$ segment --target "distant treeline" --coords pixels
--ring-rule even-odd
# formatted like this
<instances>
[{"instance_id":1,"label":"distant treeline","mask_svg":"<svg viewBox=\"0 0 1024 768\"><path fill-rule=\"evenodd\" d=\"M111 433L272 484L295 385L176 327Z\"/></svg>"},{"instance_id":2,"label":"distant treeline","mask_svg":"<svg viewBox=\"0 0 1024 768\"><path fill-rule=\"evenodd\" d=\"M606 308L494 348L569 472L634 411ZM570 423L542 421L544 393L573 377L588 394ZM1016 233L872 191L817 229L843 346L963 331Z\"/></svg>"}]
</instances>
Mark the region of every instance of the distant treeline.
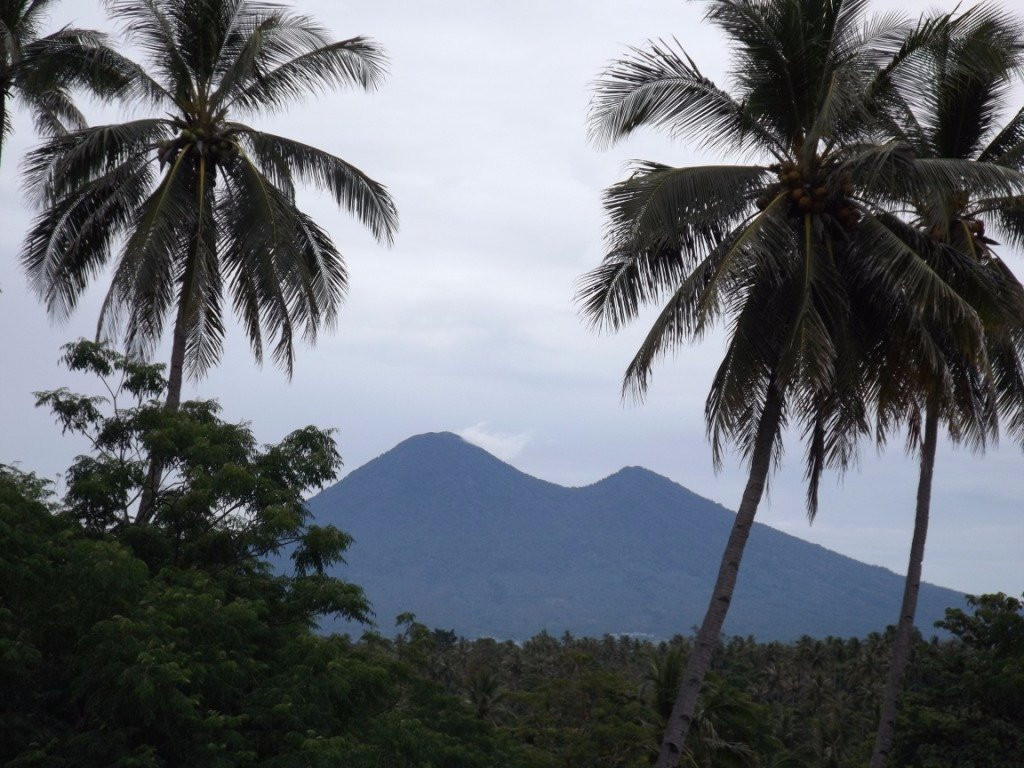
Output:
<instances>
[{"instance_id":1,"label":"distant treeline","mask_svg":"<svg viewBox=\"0 0 1024 768\"><path fill-rule=\"evenodd\" d=\"M671 710L691 640L683 637L660 643L628 637L582 638L541 634L522 644L458 638L454 631L432 631L412 622L388 649L415 664L417 672L469 706L478 716L543 766L647 766L653 762L664 719ZM892 631L862 639L804 638L792 644L760 643L751 638L734 638L720 646L698 710L688 764L699 766L801 766L827 768L862 767L870 757ZM1024 619L1019 601L1000 594L971 599L971 612L951 610L942 625L953 633L954 640L915 643L893 764L934 768L953 766L1002 767L1018 764L1024 737Z\"/></svg>"}]
</instances>

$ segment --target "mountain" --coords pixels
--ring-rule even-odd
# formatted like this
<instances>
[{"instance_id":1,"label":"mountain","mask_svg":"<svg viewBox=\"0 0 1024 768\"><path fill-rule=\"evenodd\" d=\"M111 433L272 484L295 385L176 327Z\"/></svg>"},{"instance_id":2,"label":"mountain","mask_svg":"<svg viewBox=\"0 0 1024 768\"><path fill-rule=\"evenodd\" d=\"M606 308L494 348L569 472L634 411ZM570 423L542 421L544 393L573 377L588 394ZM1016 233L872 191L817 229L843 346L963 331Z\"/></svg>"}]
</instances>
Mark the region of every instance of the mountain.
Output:
<instances>
[{"instance_id":1,"label":"mountain","mask_svg":"<svg viewBox=\"0 0 1024 768\"><path fill-rule=\"evenodd\" d=\"M355 542L335 574L363 586L373 605L380 628L388 633L398 612L412 611L425 624L471 636L524 639L544 629L553 634L639 633L660 638L689 633L700 623L734 513L640 466L625 468L590 486L570 489L529 476L451 433L431 433L410 438L311 499L309 504L318 524L333 524L354 536ZM904 577L880 567L870 566L761 524L754 524L725 630L728 635L753 635L762 640L791 640L803 635L863 636L896 621ZM948 606L963 606L963 594L924 583L919 596L918 623L927 636Z\"/></svg>"}]
</instances>

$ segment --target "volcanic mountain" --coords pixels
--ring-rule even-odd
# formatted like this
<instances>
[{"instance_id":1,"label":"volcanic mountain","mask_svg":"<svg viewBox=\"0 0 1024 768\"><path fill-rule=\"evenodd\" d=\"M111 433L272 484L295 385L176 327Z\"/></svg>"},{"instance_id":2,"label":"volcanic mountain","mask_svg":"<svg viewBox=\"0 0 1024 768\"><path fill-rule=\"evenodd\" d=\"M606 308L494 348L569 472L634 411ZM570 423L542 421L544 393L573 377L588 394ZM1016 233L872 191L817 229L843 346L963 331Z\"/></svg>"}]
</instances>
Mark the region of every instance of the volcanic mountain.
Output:
<instances>
[{"instance_id":1,"label":"volcanic mountain","mask_svg":"<svg viewBox=\"0 0 1024 768\"><path fill-rule=\"evenodd\" d=\"M428 626L455 630L464 636L525 639L542 630L587 635L633 633L661 638L690 633L700 623L734 513L664 477L639 467L627 467L589 486L570 489L529 476L451 433L432 433L409 438L313 498L309 504L318 524L334 524L356 539L335 575L363 586L373 606L380 629L390 633L396 614L409 611ZM904 577L880 567L868 565L758 523L753 525L735 595L725 627L726 634L786 641L802 636L864 636L896 621ZM963 606L963 594L924 583L919 596L918 625L927 637L946 608ZM357 627L328 624L325 628L359 632Z\"/></svg>"}]
</instances>

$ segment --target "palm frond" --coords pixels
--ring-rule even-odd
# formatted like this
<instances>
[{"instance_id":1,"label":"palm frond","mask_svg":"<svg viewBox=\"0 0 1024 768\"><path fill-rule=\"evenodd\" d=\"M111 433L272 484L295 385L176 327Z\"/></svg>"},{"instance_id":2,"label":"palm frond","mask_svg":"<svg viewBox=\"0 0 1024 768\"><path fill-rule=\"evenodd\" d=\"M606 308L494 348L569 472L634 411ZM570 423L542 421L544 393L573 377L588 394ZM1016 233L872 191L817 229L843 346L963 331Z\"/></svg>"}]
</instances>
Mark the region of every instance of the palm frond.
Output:
<instances>
[{"instance_id":1,"label":"palm frond","mask_svg":"<svg viewBox=\"0 0 1024 768\"><path fill-rule=\"evenodd\" d=\"M254 164L242 161L225 174L228 192L223 199L219 217L231 223L226 228L221 251L236 311L242 316L255 355L261 359L263 339L276 336L273 354L274 361L290 375L294 364L294 341L298 327L308 343L314 342L321 327L331 327L336 319L338 305L345 295L347 276L342 258L328 235L307 216L295 208L294 203L273 186Z\"/></svg>"},{"instance_id":2,"label":"palm frond","mask_svg":"<svg viewBox=\"0 0 1024 768\"><path fill-rule=\"evenodd\" d=\"M23 164L23 186L42 203L60 198L69 194L82 185L90 183L128 160L142 161L156 142L169 135L167 121L160 119L144 119L125 123L95 126L56 136L28 154Z\"/></svg>"},{"instance_id":3,"label":"palm frond","mask_svg":"<svg viewBox=\"0 0 1024 768\"><path fill-rule=\"evenodd\" d=\"M126 342L131 352L145 358L149 354L161 336L168 311L174 304L184 265L181 255L194 246L198 213L195 208L196 192L195 177L186 170L190 160L184 152L169 167L159 185L138 207L113 277L110 292L111 299L104 305L111 308L110 314L100 315L99 326L105 335L116 335L118 329L115 323L124 317Z\"/></svg>"},{"instance_id":4,"label":"palm frond","mask_svg":"<svg viewBox=\"0 0 1024 768\"><path fill-rule=\"evenodd\" d=\"M662 41L651 41L645 49L633 48L628 56L613 63L593 85L594 94L589 117L590 138L600 145L609 145L640 127L664 128L673 137L691 137L708 147L745 151L756 150L770 153L780 159L785 155L785 140L761 126L746 108L704 76L685 52Z\"/></svg>"},{"instance_id":5,"label":"palm frond","mask_svg":"<svg viewBox=\"0 0 1024 768\"><path fill-rule=\"evenodd\" d=\"M763 211L725 238L679 285L664 307L628 366L623 379L623 394L642 399L647 391L654 362L667 352L686 342L696 340L730 307L726 298L738 282L743 280L755 266L752 262L765 253L789 246L790 233L781 211L785 198L781 195ZM624 284L618 294L594 293L593 299L600 297L607 306L612 301L625 302L634 313L640 298L634 285ZM624 318L621 309L615 316L615 321L621 323Z\"/></svg>"},{"instance_id":6,"label":"palm frond","mask_svg":"<svg viewBox=\"0 0 1024 768\"><path fill-rule=\"evenodd\" d=\"M769 169L752 166L698 166L675 168L655 163L637 162L632 165L632 173L626 180L613 186L605 193L603 201L608 220L606 240L614 246L636 246L662 242L678 244L684 248L694 248L698 242L710 247L736 222L748 216L759 193L763 193L773 179Z\"/></svg>"},{"instance_id":7,"label":"palm frond","mask_svg":"<svg viewBox=\"0 0 1024 768\"><path fill-rule=\"evenodd\" d=\"M765 175L765 169L734 166L712 166L678 169L651 163L636 164L633 176L608 190L604 198L609 221L606 237L610 250L602 265L580 279L577 289L577 301L583 314L595 327L613 330L632 319L642 305L660 300L706 256L716 249L725 233L749 217L750 200Z\"/></svg>"},{"instance_id":8,"label":"palm frond","mask_svg":"<svg viewBox=\"0 0 1024 768\"><path fill-rule=\"evenodd\" d=\"M173 21L169 16L166 4L158 0L102 0L112 18L121 23L126 38L144 52L159 78L151 78L179 104L188 102L197 92L197 85L180 51L180 41L175 37Z\"/></svg>"},{"instance_id":9,"label":"palm frond","mask_svg":"<svg viewBox=\"0 0 1024 768\"><path fill-rule=\"evenodd\" d=\"M1010 167L1020 170L1024 162L1024 108L1022 108L994 135L987 145L978 155L978 160L982 162L991 162Z\"/></svg>"},{"instance_id":10,"label":"palm frond","mask_svg":"<svg viewBox=\"0 0 1024 768\"><path fill-rule=\"evenodd\" d=\"M253 113L281 109L309 95L328 91L338 87L358 86L368 90L374 89L382 83L387 73L386 57L381 47L373 39L358 37L329 44L315 50L304 53L252 78L235 88L223 101L223 106Z\"/></svg>"},{"instance_id":11,"label":"palm frond","mask_svg":"<svg viewBox=\"0 0 1024 768\"><path fill-rule=\"evenodd\" d=\"M28 104L32 112L36 132L43 136L53 137L84 128L86 124L85 118L66 92L55 88L41 92L29 92L23 91L19 94L23 102Z\"/></svg>"},{"instance_id":12,"label":"palm frond","mask_svg":"<svg viewBox=\"0 0 1024 768\"><path fill-rule=\"evenodd\" d=\"M891 297L901 296L913 305L914 311L930 318L941 326L957 330L957 337L954 341L964 354L983 360L982 324L973 306L939 271L952 272L957 264L967 267L965 258L959 251L934 242L895 216L877 212L862 219L858 236L857 251L862 256L859 266L864 283L875 285Z\"/></svg>"},{"instance_id":13,"label":"palm frond","mask_svg":"<svg viewBox=\"0 0 1024 768\"><path fill-rule=\"evenodd\" d=\"M398 225L397 209L386 188L349 163L314 147L279 136L254 130L239 124L229 124L230 128L237 131L261 167L273 167L276 162L282 162L294 177L321 190L328 191L339 205L357 217L373 234L381 242L392 244Z\"/></svg>"},{"instance_id":14,"label":"palm frond","mask_svg":"<svg viewBox=\"0 0 1024 768\"><path fill-rule=\"evenodd\" d=\"M134 219L136 202L145 196L154 181L150 164L126 162L112 169L109 173L86 184L52 203L50 207L36 218L22 248L21 263L28 276L30 285L44 303L49 313L59 319L65 319L75 307L79 296L110 260L114 243L127 230Z\"/></svg>"}]
</instances>

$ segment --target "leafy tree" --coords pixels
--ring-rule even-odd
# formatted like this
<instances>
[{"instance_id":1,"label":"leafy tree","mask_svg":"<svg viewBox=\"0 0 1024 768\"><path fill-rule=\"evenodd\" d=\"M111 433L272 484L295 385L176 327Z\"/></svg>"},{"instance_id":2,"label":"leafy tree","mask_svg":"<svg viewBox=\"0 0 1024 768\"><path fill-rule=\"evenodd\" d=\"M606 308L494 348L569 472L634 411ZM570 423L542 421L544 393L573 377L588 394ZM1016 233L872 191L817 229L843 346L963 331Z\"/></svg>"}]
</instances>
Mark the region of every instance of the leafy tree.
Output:
<instances>
[{"instance_id":1,"label":"leafy tree","mask_svg":"<svg viewBox=\"0 0 1024 768\"><path fill-rule=\"evenodd\" d=\"M150 109L153 116L58 134L28 157L25 180L44 205L22 248L22 261L32 286L53 316L67 318L90 281L113 260L113 278L99 320L99 336L123 335L130 353L147 355L162 336L166 320L173 314L167 405L178 407L184 371L198 377L219 359L225 329L224 304L228 296L259 362L266 342L273 342L273 360L291 374L297 333L313 343L322 327L333 325L347 282L344 260L327 232L296 206L295 189L300 182L326 191L382 241L390 243L397 227L396 209L385 188L352 165L315 147L256 129L239 119L281 110L303 96L342 86L377 87L385 76L385 56L376 43L361 36L336 42L312 19L274 4L243 0L107 0L112 19L124 25L128 40L147 56L148 69L137 68L122 100L130 110Z\"/></svg>"},{"instance_id":2,"label":"leafy tree","mask_svg":"<svg viewBox=\"0 0 1024 768\"><path fill-rule=\"evenodd\" d=\"M981 448L1003 418L1013 439L1024 440L1024 288L992 248L997 243L986 235L986 224L1014 245L1024 243L1024 224L1018 196L972 195L969 189L936 189L913 202L913 218L934 241L956 249L991 274L992 293L979 295L960 283L958 272L936 263L934 268L948 284L970 297L985 327L985 355L976 365L964 358L941 325L928 322L932 343L945 363L937 369L908 360L896 336L879 349L884 359L882 421L887 429L894 423L910 422L910 444L920 449L920 472L915 523L905 588L884 691L871 768L884 768L891 750L901 683L909 658L928 524L935 456L940 422L946 424L951 438ZM1007 111L1010 85L1024 58L1024 34L1018 20L999 10L978 6L956 17L942 16L947 32L924 49L932 75L901 93L903 112L897 114L891 129L899 140L911 146L918 157L1003 166L1016 170L1024 169L1024 110L1001 126L999 120Z\"/></svg>"},{"instance_id":3,"label":"leafy tree","mask_svg":"<svg viewBox=\"0 0 1024 768\"><path fill-rule=\"evenodd\" d=\"M956 636L957 641L933 645L920 645L916 649L891 757L893 764L929 768L952 765L968 768L995 768L1017 763L1024 732L1024 612L1024 602L1001 594L968 597L970 610L949 609L945 620L936 624Z\"/></svg>"},{"instance_id":4,"label":"leafy tree","mask_svg":"<svg viewBox=\"0 0 1024 768\"><path fill-rule=\"evenodd\" d=\"M11 120L11 99L15 99L31 111L37 131L46 136L59 136L85 127L85 118L72 102L71 91L81 85L100 96L110 96L124 88L130 77L132 67L107 46L105 36L96 31L65 27L49 34L42 34L47 12L54 4L53 0L0 0L0 157L5 141L13 128Z\"/></svg>"},{"instance_id":5,"label":"leafy tree","mask_svg":"<svg viewBox=\"0 0 1024 768\"><path fill-rule=\"evenodd\" d=\"M532 763L459 698L418 673L410 644L399 647L371 634L358 645L347 637L316 634L318 619L330 613L365 622L370 611L360 588L326 575L351 541L331 526L312 526L303 495L333 477L340 461L329 433L306 427L274 445L257 446L247 425L223 423L213 403L189 402L170 412L158 399L165 385L158 370L90 341L68 346L65 360L72 369L102 376L108 397L83 397L62 389L37 395L65 429L88 437L92 446L68 471L66 493L58 501L44 480L0 466L0 664L0 763L12 766L195 766L202 768L399 765L420 768L441 765L463 768ZM142 522L134 515L149 451L158 453L170 471L155 498L155 515ZM271 568L268 554L290 553Z\"/></svg>"},{"instance_id":6,"label":"leafy tree","mask_svg":"<svg viewBox=\"0 0 1024 768\"><path fill-rule=\"evenodd\" d=\"M1008 194L1017 190L1021 177L1007 169L914 157L911 146L883 139L882 127L902 85L922 76L921 50L945 30L941 21L909 26L888 17L865 26L863 0L711 0L706 17L726 34L734 61L735 97L705 78L686 54L665 43L651 43L610 66L597 83L591 119L594 139L609 144L646 125L682 137L696 137L703 146L762 158L764 164L675 167L638 162L631 177L606 192L608 255L582 282L580 293L584 313L596 326L615 330L634 318L642 305L664 300L664 307L627 370L623 391L644 395L655 359L686 339L699 338L719 320L729 324L728 347L707 399L706 414L716 464L726 443L735 443L750 462L749 477L709 604L662 745L658 768L678 764L734 588L743 550L786 424L798 424L806 435L810 515L816 511L818 478L826 466L845 468L853 455L857 438L869 430L867 415L879 385L867 363L881 336L898 335L905 352L939 368L943 363L931 347L933 324L942 327L962 358L974 366L984 358L984 331L976 308L934 268L937 263L963 275L959 284L980 295L993 295L992 275L959 250L927 238L894 212L907 202L950 187Z\"/></svg>"},{"instance_id":7,"label":"leafy tree","mask_svg":"<svg viewBox=\"0 0 1024 768\"><path fill-rule=\"evenodd\" d=\"M66 489L59 512L93 535L114 534L156 571L165 566L222 570L261 568L264 557L288 547L312 616L317 599L344 616L365 618L367 609L360 590L324 576L326 570L350 544L350 537L333 527L311 526L304 495L334 478L341 461L330 432L310 427L294 431L277 445L258 446L248 425L224 423L218 416L219 407L213 401L190 401L174 412L162 407L157 399L166 387L161 366L139 362L96 342L82 340L64 347L63 363L71 370L99 377L107 396L84 396L65 388L36 393L37 406L49 408L64 432L85 436L92 451L77 457L65 475ZM168 481L155 494L153 515L144 518L136 514L150 456L155 456L168 470Z\"/></svg>"}]
</instances>

